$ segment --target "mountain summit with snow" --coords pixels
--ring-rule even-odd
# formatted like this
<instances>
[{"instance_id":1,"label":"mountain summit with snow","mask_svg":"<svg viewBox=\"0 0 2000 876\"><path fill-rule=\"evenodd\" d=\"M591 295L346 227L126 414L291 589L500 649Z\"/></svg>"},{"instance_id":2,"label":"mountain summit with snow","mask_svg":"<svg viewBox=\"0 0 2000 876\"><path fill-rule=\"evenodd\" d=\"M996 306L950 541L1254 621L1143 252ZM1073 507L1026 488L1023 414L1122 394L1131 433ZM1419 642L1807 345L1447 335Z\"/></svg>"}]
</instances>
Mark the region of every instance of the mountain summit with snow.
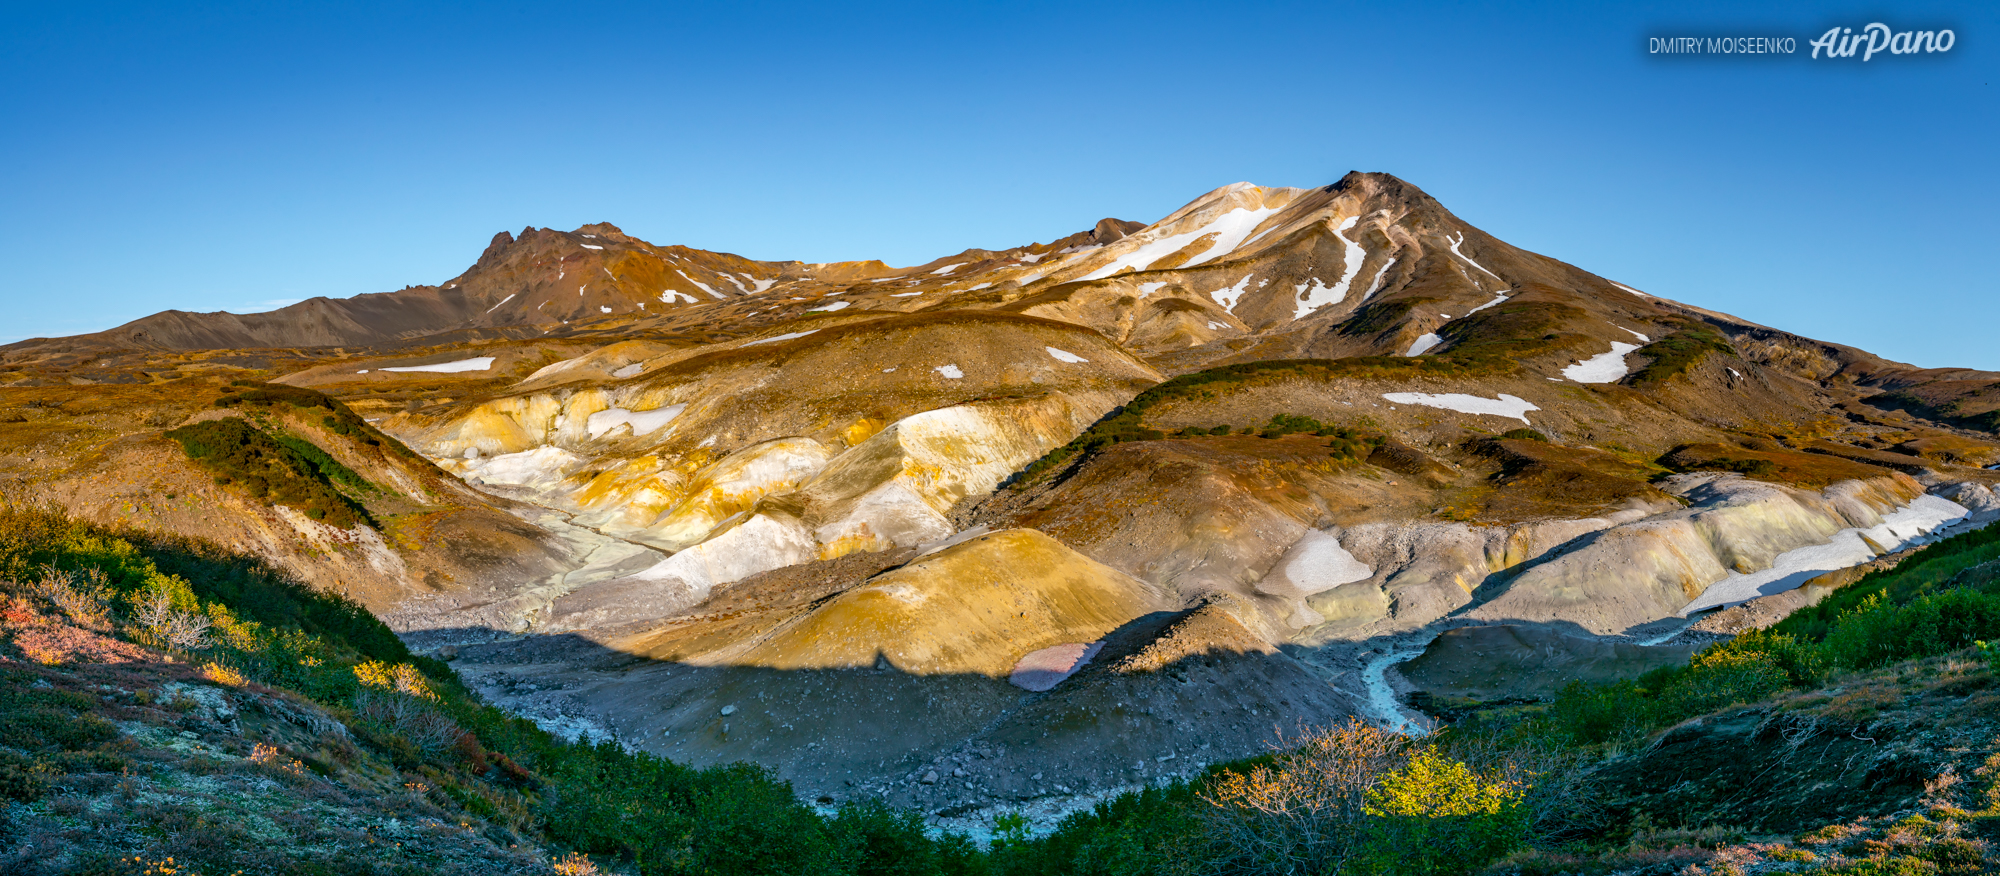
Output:
<instances>
[{"instance_id":1,"label":"mountain summit with snow","mask_svg":"<svg viewBox=\"0 0 2000 876\"><path fill-rule=\"evenodd\" d=\"M827 802L880 795L950 820L1053 799L1067 806L1265 750L1275 729L1363 719L1403 729L1425 722L1409 705L1549 694L1564 673L1616 679L1687 657L1690 616L1764 600L1953 528L2000 518L2000 373L1912 367L1649 293L1491 237L1394 175L1355 172L1321 188L1223 185L1151 225L1108 218L1057 241L955 252L921 265L766 261L637 239L608 224L499 233L468 270L441 283L244 315L164 312L103 333L0 347L0 438L0 493L90 518L239 546L309 583L359 599L417 648L451 657L487 697L566 733L602 733L695 765L753 760ZM318 448L255 479L218 476L163 432L224 419L243 441ZM273 483L345 470L323 486L358 508L345 530L324 523ZM1488 664L1547 669L1499 678Z\"/></svg>"}]
</instances>

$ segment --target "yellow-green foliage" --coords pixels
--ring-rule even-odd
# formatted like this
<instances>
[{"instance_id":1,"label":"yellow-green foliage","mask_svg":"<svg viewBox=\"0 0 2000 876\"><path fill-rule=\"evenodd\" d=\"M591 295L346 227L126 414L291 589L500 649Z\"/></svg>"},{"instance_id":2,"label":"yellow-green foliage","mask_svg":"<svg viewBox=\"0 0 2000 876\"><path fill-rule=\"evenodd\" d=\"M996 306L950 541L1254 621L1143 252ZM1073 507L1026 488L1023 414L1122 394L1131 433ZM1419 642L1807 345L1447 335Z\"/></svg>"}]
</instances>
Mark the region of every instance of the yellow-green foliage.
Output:
<instances>
[{"instance_id":1,"label":"yellow-green foliage","mask_svg":"<svg viewBox=\"0 0 2000 876\"><path fill-rule=\"evenodd\" d=\"M408 663L390 664L382 661L368 660L354 666L354 674L362 687L395 692L422 699L435 700L439 698L416 667Z\"/></svg>"},{"instance_id":2,"label":"yellow-green foliage","mask_svg":"<svg viewBox=\"0 0 2000 876\"><path fill-rule=\"evenodd\" d=\"M1464 763L1445 756L1434 747L1425 745L1414 753L1405 765L1384 775L1367 794L1365 812L1374 819L1365 823L1368 838L1361 856L1364 870L1376 873L1418 876L1463 872L1469 864L1487 862L1508 853L1526 837L1528 820L1520 784L1479 774Z\"/></svg>"}]
</instances>

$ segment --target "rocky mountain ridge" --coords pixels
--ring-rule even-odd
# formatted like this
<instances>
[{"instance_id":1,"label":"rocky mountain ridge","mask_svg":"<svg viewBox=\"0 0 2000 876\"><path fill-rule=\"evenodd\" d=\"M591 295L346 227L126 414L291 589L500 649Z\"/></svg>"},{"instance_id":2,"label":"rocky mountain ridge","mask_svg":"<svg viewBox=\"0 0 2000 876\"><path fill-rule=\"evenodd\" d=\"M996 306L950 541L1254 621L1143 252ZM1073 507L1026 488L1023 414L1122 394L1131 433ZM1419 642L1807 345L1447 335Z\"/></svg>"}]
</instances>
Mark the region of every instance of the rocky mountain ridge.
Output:
<instances>
[{"instance_id":1,"label":"rocky mountain ridge","mask_svg":"<svg viewBox=\"0 0 2000 876\"><path fill-rule=\"evenodd\" d=\"M449 649L492 699L559 725L701 764L749 759L770 765L815 798L872 794L959 814L1030 800L1084 797L1256 752L1277 725L1326 725L1354 715L1402 726L1395 664L1457 627L1531 627L1572 646L1598 678L1640 666L1627 644L1673 635L1683 613L1731 603L2000 515L2000 443L1981 425L2000 395L2000 375L1905 366L1648 294L1492 238L1395 176L1355 173L1319 189L1222 186L1150 226L1111 220L1048 244L962 252L915 267L758 261L635 239L608 224L498 235L470 269L444 284L246 316L163 314L104 334L0 348L0 383L19 421L1 425L0 488L97 518L201 534L252 547L306 578L350 589L421 649ZM355 496L375 517L344 541L212 482L159 433L221 416L310 442L386 491ZM423 458L391 460L295 407L214 407L221 376L327 398ZM167 492L229 513L162 507ZM96 404L153 393L145 408Z\"/></svg>"}]
</instances>

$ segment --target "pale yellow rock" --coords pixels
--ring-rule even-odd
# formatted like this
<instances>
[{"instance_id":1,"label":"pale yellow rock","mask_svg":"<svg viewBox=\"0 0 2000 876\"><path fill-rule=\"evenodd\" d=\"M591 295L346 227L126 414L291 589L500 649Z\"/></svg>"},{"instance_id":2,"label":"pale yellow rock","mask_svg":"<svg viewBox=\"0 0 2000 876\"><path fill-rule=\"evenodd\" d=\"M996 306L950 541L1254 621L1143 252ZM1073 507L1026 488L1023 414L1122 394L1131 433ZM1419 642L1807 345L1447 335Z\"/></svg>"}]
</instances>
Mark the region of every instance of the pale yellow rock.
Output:
<instances>
[{"instance_id":1,"label":"pale yellow rock","mask_svg":"<svg viewBox=\"0 0 2000 876\"><path fill-rule=\"evenodd\" d=\"M912 674L979 674L1004 679L1024 654L1057 644L1092 642L1140 616L1165 607L1155 587L1089 559L1035 530L1004 530L956 545L874 578L864 586L843 594L748 651L729 658L727 663L785 670L873 667L880 659L902 672Z\"/></svg>"}]
</instances>

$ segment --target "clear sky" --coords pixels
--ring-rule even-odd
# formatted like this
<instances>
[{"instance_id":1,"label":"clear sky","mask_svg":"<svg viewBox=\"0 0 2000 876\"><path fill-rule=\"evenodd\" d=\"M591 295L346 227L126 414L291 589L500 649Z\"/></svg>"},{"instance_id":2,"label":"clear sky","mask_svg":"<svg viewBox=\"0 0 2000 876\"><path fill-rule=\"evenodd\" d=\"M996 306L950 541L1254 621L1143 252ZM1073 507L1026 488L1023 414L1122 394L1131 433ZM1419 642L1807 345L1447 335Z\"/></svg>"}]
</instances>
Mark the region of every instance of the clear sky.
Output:
<instances>
[{"instance_id":1,"label":"clear sky","mask_svg":"<svg viewBox=\"0 0 2000 876\"><path fill-rule=\"evenodd\" d=\"M1918 364L2000 368L2000 104L1993 89L2000 3L1930 3L1224 4L483 4L477 5L0 3L0 341L101 330L162 309L250 311L317 295L341 297L445 280L470 265L495 231L609 221L640 237L768 259L925 261L971 246L996 248L1061 237L1106 216L1151 221L1223 183L1319 186L1355 169L1391 172L1427 190L1464 219L1505 240L1651 292ZM1830 27L1880 21L1898 30L1952 28L1958 42L1945 54L1810 61L1808 42ZM1792 36L1797 55L1711 57L1649 55L1650 36Z\"/></svg>"}]
</instances>

